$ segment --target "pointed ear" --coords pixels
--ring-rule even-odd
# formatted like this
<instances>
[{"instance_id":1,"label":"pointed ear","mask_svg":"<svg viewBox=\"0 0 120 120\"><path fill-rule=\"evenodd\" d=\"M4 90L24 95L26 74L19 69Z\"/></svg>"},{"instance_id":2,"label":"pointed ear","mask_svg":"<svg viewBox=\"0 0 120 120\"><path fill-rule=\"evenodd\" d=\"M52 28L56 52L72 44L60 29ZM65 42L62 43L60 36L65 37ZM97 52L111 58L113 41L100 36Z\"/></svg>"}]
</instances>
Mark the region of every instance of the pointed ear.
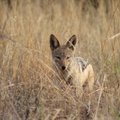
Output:
<instances>
[{"instance_id":1,"label":"pointed ear","mask_svg":"<svg viewBox=\"0 0 120 120\"><path fill-rule=\"evenodd\" d=\"M73 50L74 50L77 40L76 39L76 35L73 35L68 41L66 44L66 46Z\"/></svg>"},{"instance_id":2,"label":"pointed ear","mask_svg":"<svg viewBox=\"0 0 120 120\"><path fill-rule=\"evenodd\" d=\"M59 42L56 37L52 34L50 36L50 47L52 51L60 46Z\"/></svg>"}]
</instances>

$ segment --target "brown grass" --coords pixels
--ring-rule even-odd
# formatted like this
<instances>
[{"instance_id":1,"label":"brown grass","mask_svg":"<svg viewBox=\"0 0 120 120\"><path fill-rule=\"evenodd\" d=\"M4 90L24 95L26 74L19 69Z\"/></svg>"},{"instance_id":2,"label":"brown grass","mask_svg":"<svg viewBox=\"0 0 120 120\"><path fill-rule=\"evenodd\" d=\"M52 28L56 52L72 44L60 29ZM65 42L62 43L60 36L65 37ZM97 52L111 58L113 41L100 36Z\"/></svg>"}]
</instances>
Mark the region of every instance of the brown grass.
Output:
<instances>
[{"instance_id":1,"label":"brown grass","mask_svg":"<svg viewBox=\"0 0 120 120\"><path fill-rule=\"evenodd\" d=\"M3 120L86 120L90 119L95 120L120 120L120 48L120 0L99 0L50 0L0 0L0 119ZM72 86L66 85L64 81L60 79L51 66L52 63L49 45L49 37L51 33L55 34L63 43L75 33L78 39L78 44L76 52L76 56L80 56L86 58L93 64L96 77L96 82L94 86L94 91L91 93L84 93L82 98L77 97L74 93ZM89 106L89 96L91 96L91 106ZM90 107L90 113L88 116L87 111ZM60 85L55 85L56 81L58 81ZM58 79L53 79L55 75Z\"/></svg>"}]
</instances>

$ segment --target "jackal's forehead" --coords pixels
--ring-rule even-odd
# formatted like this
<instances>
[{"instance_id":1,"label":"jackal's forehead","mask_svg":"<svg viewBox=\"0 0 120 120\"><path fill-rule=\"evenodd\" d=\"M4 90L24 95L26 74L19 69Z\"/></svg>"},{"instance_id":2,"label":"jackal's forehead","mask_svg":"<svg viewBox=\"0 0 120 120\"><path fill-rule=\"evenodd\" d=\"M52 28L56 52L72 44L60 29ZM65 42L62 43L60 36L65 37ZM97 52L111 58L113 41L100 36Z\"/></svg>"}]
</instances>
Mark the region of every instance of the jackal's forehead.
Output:
<instances>
[{"instance_id":1,"label":"jackal's forehead","mask_svg":"<svg viewBox=\"0 0 120 120\"><path fill-rule=\"evenodd\" d=\"M53 55L57 55L63 57L69 56L73 56L74 53L73 50L72 50L65 46L62 46L58 48L53 51Z\"/></svg>"}]
</instances>

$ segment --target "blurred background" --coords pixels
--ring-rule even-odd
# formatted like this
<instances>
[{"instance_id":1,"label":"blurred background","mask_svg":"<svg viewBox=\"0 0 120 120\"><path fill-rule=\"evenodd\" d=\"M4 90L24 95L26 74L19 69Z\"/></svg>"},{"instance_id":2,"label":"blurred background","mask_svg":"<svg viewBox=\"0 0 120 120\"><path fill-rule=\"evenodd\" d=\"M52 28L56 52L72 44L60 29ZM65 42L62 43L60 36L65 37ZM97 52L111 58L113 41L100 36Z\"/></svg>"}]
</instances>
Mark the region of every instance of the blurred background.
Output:
<instances>
[{"instance_id":1,"label":"blurred background","mask_svg":"<svg viewBox=\"0 0 120 120\"><path fill-rule=\"evenodd\" d=\"M78 119L85 120L89 119L102 120L120 120L120 48L120 0L0 0L0 119L3 120L80 120ZM94 104L94 109L91 113L92 119L86 115L86 110L82 111L86 104L82 99L78 100L78 99L71 91L71 87L66 86L66 84L60 82L64 88L60 88L54 84L55 79L52 77L56 75L54 71L51 66L52 61L51 56L51 52L49 46L49 40L50 34L54 34L62 44L66 42L74 33L77 37L78 42L75 54L89 60L93 65L95 73L95 80L96 78L95 88L93 94L94 98L92 101Z\"/></svg>"}]
</instances>

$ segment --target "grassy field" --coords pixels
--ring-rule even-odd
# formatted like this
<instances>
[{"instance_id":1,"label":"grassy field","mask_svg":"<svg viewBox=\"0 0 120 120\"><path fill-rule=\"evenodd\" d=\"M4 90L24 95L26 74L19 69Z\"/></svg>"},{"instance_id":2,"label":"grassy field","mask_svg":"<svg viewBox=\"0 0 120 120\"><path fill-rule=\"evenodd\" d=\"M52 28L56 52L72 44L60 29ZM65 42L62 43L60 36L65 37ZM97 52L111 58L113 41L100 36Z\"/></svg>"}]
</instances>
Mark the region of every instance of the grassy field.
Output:
<instances>
[{"instance_id":1,"label":"grassy field","mask_svg":"<svg viewBox=\"0 0 120 120\"><path fill-rule=\"evenodd\" d=\"M33 0L0 0L0 120L120 120L120 39L120 0ZM81 99L75 95L71 86L65 84L64 80L61 80L52 68L52 64L51 53L49 45L49 38L50 34L54 34L59 39L61 43L65 43L74 33L77 37L78 43L76 51L76 56L81 56L90 61L93 65L95 73L95 83L93 93L85 93ZM89 101L87 96L91 96L91 106L88 105ZM86 114L90 106L90 115ZM59 85L54 84L58 80Z\"/></svg>"}]
</instances>

